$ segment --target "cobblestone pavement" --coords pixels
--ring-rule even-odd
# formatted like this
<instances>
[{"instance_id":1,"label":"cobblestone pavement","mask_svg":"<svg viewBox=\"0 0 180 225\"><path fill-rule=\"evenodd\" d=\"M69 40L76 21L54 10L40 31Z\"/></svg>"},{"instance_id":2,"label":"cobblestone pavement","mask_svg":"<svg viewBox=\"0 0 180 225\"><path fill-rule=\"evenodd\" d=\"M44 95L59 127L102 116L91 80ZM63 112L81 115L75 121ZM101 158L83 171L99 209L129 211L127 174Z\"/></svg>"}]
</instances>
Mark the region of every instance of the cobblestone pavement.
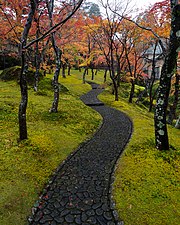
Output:
<instances>
[{"instance_id":1,"label":"cobblestone pavement","mask_svg":"<svg viewBox=\"0 0 180 225\"><path fill-rule=\"evenodd\" d=\"M132 124L128 117L124 114L116 110L106 106L95 97L103 91L95 84L91 84L93 89L85 95L80 98L85 104L89 105L103 116L103 123L100 129L96 133L92 139L81 145L77 151L73 155L69 157L63 165L61 165L50 182L37 204L34 206L32 216L28 218L29 224L34 225L58 225L87 225L91 224L100 225L112 225L123 224L123 222L119 222L115 211L114 210L114 205L111 200L111 193L110 193L114 168L115 164L131 135L132 129Z\"/></svg>"}]
</instances>

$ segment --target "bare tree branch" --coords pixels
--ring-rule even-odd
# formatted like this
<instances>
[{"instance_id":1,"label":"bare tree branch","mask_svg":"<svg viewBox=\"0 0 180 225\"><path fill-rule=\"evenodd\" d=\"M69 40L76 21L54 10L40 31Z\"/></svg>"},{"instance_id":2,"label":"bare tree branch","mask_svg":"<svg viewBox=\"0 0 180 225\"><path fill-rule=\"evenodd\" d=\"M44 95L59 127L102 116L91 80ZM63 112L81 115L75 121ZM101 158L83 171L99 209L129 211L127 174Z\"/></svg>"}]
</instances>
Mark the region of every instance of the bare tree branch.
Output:
<instances>
[{"instance_id":1,"label":"bare tree branch","mask_svg":"<svg viewBox=\"0 0 180 225\"><path fill-rule=\"evenodd\" d=\"M40 37L39 38L32 41L23 48L26 49L33 45L36 42L41 40L45 38L56 31L56 29L57 29L68 21L75 13L79 8L81 5L83 1L84 0L79 0L78 4L77 5L71 13L63 20L55 25L46 32Z\"/></svg>"},{"instance_id":2,"label":"bare tree branch","mask_svg":"<svg viewBox=\"0 0 180 225\"><path fill-rule=\"evenodd\" d=\"M134 24L138 27L144 30L151 32L159 41L159 43L161 47L163 52L166 52L166 48L165 48L160 36L154 31L153 32L152 28L143 26L137 22L129 18L119 14L119 13L115 11L111 8L109 8L110 10L121 18L126 20Z\"/></svg>"},{"instance_id":3,"label":"bare tree branch","mask_svg":"<svg viewBox=\"0 0 180 225\"><path fill-rule=\"evenodd\" d=\"M0 6L0 8L5 16L7 20L11 27L11 30L9 32L12 30L13 30L16 36L20 43L20 38L19 38L17 33L15 29L16 26L13 26L10 20L9 19L9 18L6 13L2 7L1 3Z\"/></svg>"}]
</instances>

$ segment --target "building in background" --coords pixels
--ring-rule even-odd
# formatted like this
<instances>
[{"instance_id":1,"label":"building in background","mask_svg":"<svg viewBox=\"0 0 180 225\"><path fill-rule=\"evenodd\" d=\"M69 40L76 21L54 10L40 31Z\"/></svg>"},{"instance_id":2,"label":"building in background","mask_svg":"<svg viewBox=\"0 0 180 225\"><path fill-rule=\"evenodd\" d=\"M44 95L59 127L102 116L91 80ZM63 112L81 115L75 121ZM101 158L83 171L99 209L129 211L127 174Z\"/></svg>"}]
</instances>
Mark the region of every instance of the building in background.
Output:
<instances>
[{"instance_id":1,"label":"building in background","mask_svg":"<svg viewBox=\"0 0 180 225\"><path fill-rule=\"evenodd\" d=\"M155 44L152 44L152 46L148 48L144 55L144 66L145 64L143 71L144 73L148 75L149 79L151 77L152 71L153 57L155 46ZM162 49L159 43L158 44L156 48L155 55L155 78L156 80L160 79L161 72L164 61L164 57Z\"/></svg>"}]
</instances>

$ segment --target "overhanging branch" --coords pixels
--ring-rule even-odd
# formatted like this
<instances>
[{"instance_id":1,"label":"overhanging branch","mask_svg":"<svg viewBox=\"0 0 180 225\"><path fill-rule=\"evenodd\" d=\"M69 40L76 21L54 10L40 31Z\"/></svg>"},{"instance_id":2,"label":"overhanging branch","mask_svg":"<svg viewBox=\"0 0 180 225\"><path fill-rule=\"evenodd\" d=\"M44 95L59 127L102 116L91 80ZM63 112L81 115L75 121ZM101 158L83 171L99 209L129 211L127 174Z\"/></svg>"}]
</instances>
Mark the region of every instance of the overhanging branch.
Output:
<instances>
[{"instance_id":1,"label":"overhanging branch","mask_svg":"<svg viewBox=\"0 0 180 225\"><path fill-rule=\"evenodd\" d=\"M69 15L63 20L55 25L46 32L40 37L32 41L28 44L25 47L24 45L24 49L26 49L33 45L34 43L39 41L45 38L56 31L56 29L57 29L68 21L75 13L79 8L81 5L83 1L84 0L80 0L77 5Z\"/></svg>"}]
</instances>

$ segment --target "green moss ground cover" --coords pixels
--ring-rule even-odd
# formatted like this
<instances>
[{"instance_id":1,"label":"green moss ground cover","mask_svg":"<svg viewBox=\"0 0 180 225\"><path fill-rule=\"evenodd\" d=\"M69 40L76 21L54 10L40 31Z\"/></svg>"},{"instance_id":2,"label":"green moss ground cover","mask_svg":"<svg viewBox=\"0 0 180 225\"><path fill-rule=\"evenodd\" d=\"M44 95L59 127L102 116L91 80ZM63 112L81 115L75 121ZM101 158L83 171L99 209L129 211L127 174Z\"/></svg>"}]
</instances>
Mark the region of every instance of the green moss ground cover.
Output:
<instances>
[{"instance_id":1,"label":"green moss ground cover","mask_svg":"<svg viewBox=\"0 0 180 225\"><path fill-rule=\"evenodd\" d=\"M0 147L0 187L1 191L0 206L0 220L2 225L19 225L24 224L32 206L45 183L47 182L49 177L58 165L62 161L83 141L93 133L101 122L100 116L86 106L79 100L79 96L91 89L90 86L82 84L82 72L76 71L72 71L73 76L67 76L67 79L60 78L61 85L62 83L59 110L58 114L49 114L48 110L51 106L53 95L50 84L51 78L50 76L40 82L39 91L35 94L31 88L29 91L29 101L27 113L29 139L17 144L18 130L17 114L20 97L19 87L16 83L11 81L5 82L0 81L1 92L0 93L0 134L1 138ZM129 85L124 83L120 88L120 98L119 102L114 102L114 97L109 93L108 89L99 98L109 105L123 111L132 118L134 125L134 130L132 138L119 161L117 167L115 175L116 176L113 193L117 209L121 219L128 225L134 224L143 225L166 224L170 225L179 224L180 213L179 196L179 154L180 148L179 131L169 126L169 133L171 146L171 150L167 152L160 152L154 148L153 115L149 113L143 108L136 105L127 103ZM95 78L95 82L102 84L103 76L103 71L100 71ZM87 75L87 80L91 80L91 75Z\"/></svg>"},{"instance_id":2,"label":"green moss ground cover","mask_svg":"<svg viewBox=\"0 0 180 225\"><path fill-rule=\"evenodd\" d=\"M29 137L27 141L17 142L18 136L18 109L20 98L20 92L19 87L16 82L12 81L4 82L0 80L0 135L1 139L0 146L0 188L1 192L0 203L0 224L5 225L18 225L25 224L26 218L30 214L30 210L44 186L53 172L62 161L72 152L76 149L78 145L93 134L101 122L101 117L91 109L87 107L79 100L79 96L91 89L87 84L83 85L81 80L77 79L77 76L72 75L64 79L60 78L60 82L64 85L61 89L59 108L59 112L55 114L47 112L51 106L53 98L53 94L51 86L51 76L49 75L39 83L39 90L36 94L31 87L29 90L29 101L27 111L27 120Z\"/></svg>"},{"instance_id":3,"label":"green moss ground cover","mask_svg":"<svg viewBox=\"0 0 180 225\"><path fill-rule=\"evenodd\" d=\"M153 115L134 104L128 104L127 99L120 97L119 102L114 102L114 97L106 90L99 98L108 105L118 109L124 112L131 117L134 125L134 129L132 137L118 163L115 174L115 182L113 188L113 194L119 216L127 225L172 225L178 225L180 220L180 191L179 187L180 173L179 154L180 156L180 131L169 126L169 134L171 146L171 150L169 151L161 152L154 148L155 145L154 140Z\"/></svg>"}]
</instances>

